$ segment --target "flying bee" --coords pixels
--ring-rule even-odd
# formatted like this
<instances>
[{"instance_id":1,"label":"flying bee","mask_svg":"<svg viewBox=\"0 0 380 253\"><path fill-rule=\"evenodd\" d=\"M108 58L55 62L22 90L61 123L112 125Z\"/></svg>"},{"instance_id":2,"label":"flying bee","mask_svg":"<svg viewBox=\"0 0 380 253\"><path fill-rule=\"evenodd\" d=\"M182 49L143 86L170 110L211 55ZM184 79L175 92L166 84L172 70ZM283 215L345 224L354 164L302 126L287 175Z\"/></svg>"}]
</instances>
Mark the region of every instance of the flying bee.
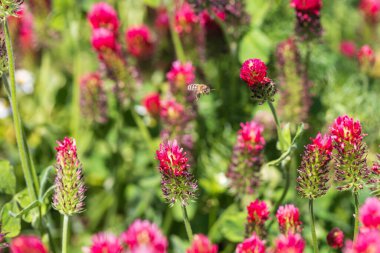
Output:
<instances>
[{"instance_id":1,"label":"flying bee","mask_svg":"<svg viewBox=\"0 0 380 253\"><path fill-rule=\"evenodd\" d=\"M198 100L201 95L207 95L214 89L212 89L208 86L204 84L190 84L187 86L187 90L190 91L194 92L196 95L196 100Z\"/></svg>"}]
</instances>

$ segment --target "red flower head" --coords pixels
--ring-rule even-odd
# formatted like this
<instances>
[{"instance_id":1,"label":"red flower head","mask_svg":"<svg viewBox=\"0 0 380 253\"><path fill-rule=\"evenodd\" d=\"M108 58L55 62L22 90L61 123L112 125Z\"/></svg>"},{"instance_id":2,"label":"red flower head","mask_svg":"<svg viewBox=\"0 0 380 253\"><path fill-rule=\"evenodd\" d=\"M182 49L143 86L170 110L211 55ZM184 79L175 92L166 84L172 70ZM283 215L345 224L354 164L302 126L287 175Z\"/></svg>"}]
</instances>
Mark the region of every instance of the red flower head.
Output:
<instances>
[{"instance_id":1,"label":"red flower head","mask_svg":"<svg viewBox=\"0 0 380 253\"><path fill-rule=\"evenodd\" d=\"M11 30L15 29L17 34L17 45L19 45L22 50L26 50L27 51L32 49L35 44L36 36L35 38L34 25L34 19L33 15L26 4L25 3L21 5L20 6L16 13L17 16L11 16L8 18L10 27Z\"/></svg>"},{"instance_id":2,"label":"red flower head","mask_svg":"<svg viewBox=\"0 0 380 253\"><path fill-rule=\"evenodd\" d=\"M360 209L359 214L359 218L361 222L365 228L369 228L380 229L380 200L374 197L367 199L364 204Z\"/></svg>"},{"instance_id":3,"label":"red flower head","mask_svg":"<svg viewBox=\"0 0 380 253\"><path fill-rule=\"evenodd\" d=\"M127 231L124 232L121 236L122 240L127 246L130 251L127 250L127 252L136 253L144 252L155 253L166 253L167 251L168 243L166 238L155 224L153 224L146 220L135 220L130 226Z\"/></svg>"},{"instance_id":4,"label":"red flower head","mask_svg":"<svg viewBox=\"0 0 380 253\"><path fill-rule=\"evenodd\" d=\"M309 145L308 148L313 151L314 150L318 150L321 154L325 154L329 156L330 156L333 149L331 136L327 135L323 135L323 137L321 133L318 133L315 139L312 139L311 137L312 142L313 143Z\"/></svg>"},{"instance_id":5,"label":"red flower head","mask_svg":"<svg viewBox=\"0 0 380 253\"><path fill-rule=\"evenodd\" d=\"M160 144L160 149L156 153L158 159L160 163L159 168L161 173L168 175L178 176L182 175L187 172L188 172L189 168L188 159L186 156L186 152L184 152L182 148L179 147L176 141L170 142Z\"/></svg>"},{"instance_id":6,"label":"red flower head","mask_svg":"<svg viewBox=\"0 0 380 253\"><path fill-rule=\"evenodd\" d=\"M146 109L150 115L156 117L160 115L161 107L160 94L158 93L152 93L145 96L145 98L143 100L143 104Z\"/></svg>"},{"instance_id":7,"label":"red flower head","mask_svg":"<svg viewBox=\"0 0 380 253\"><path fill-rule=\"evenodd\" d=\"M339 249L343 247L344 241L344 233L338 228L333 228L328 234L326 239L329 246L333 248L334 249Z\"/></svg>"},{"instance_id":8,"label":"red flower head","mask_svg":"<svg viewBox=\"0 0 380 253\"><path fill-rule=\"evenodd\" d=\"M186 86L189 84L193 83L195 79L195 69L191 62L183 63L179 61L174 61L170 70L166 75L167 78L171 86L171 91L175 92L179 90L186 90Z\"/></svg>"},{"instance_id":9,"label":"red flower head","mask_svg":"<svg viewBox=\"0 0 380 253\"><path fill-rule=\"evenodd\" d=\"M378 0L361 0L359 7L364 16L367 21L368 22L374 24L378 22L379 21L380 7L380 1Z\"/></svg>"},{"instance_id":10,"label":"red flower head","mask_svg":"<svg viewBox=\"0 0 380 253\"><path fill-rule=\"evenodd\" d=\"M343 249L343 253L376 253L380 252L380 231L376 229L371 229L373 230L367 230L360 232L356 240L357 241L352 242L350 241L346 242L346 246L344 250Z\"/></svg>"},{"instance_id":11,"label":"red flower head","mask_svg":"<svg viewBox=\"0 0 380 253\"><path fill-rule=\"evenodd\" d=\"M345 56L351 58L355 57L357 53L356 44L354 42L350 41L342 41L340 45L340 52Z\"/></svg>"},{"instance_id":12,"label":"red flower head","mask_svg":"<svg viewBox=\"0 0 380 253\"><path fill-rule=\"evenodd\" d=\"M185 3L176 11L175 16L175 28L176 32L181 34L184 33L190 33L192 29L192 27L197 21L198 23L198 18L192 7L187 3Z\"/></svg>"},{"instance_id":13,"label":"red flower head","mask_svg":"<svg viewBox=\"0 0 380 253\"><path fill-rule=\"evenodd\" d=\"M167 30L169 27L169 19L166 8L162 8L162 7L157 10L157 15L155 21L155 27L160 30Z\"/></svg>"},{"instance_id":14,"label":"red flower head","mask_svg":"<svg viewBox=\"0 0 380 253\"><path fill-rule=\"evenodd\" d=\"M244 81L250 86L254 86L259 84L263 84L267 82L267 77L266 79L267 73L267 67L264 62L263 62L259 59L247 59L243 64L240 71L240 78Z\"/></svg>"},{"instance_id":15,"label":"red flower head","mask_svg":"<svg viewBox=\"0 0 380 253\"><path fill-rule=\"evenodd\" d=\"M238 141L237 145L240 150L250 153L255 152L253 153L259 152L263 149L265 145L265 141L263 135L263 127L258 123L253 120L252 121L240 124L241 128L238 132Z\"/></svg>"},{"instance_id":16,"label":"red flower head","mask_svg":"<svg viewBox=\"0 0 380 253\"><path fill-rule=\"evenodd\" d=\"M77 156L77 149L75 141L75 139L66 137L61 141L57 141L58 146L55 148L57 152L56 159L58 164L63 167L70 166L75 166L75 167L79 166L79 160Z\"/></svg>"},{"instance_id":17,"label":"red flower head","mask_svg":"<svg viewBox=\"0 0 380 253\"><path fill-rule=\"evenodd\" d=\"M361 68L364 72L367 72L371 70L376 61L376 57L374 52L372 48L368 45L364 45L359 49L357 57Z\"/></svg>"},{"instance_id":18,"label":"red flower head","mask_svg":"<svg viewBox=\"0 0 380 253\"><path fill-rule=\"evenodd\" d=\"M305 242L301 236L302 235L289 233L288 235L280 235L278 239L276 241L276 246L275 253L303 253L304 251L305 246Z\"/></svg>"},{"instance_id":19,"label":"red flower head","mask_svg":"<svg viewBox=\"0 0 380 253\"><path fill-rule=\"evenodd\" d=\"M92 245L89 247L83 250L87 253L105 253L103 252L110 253L121 253L123 249L123 248L118 238L112 234L104 233L98 233L92 237Z\"/></svg>"},{"instance_id":20,"label":"red flower head","mask_svg":"<svg viewBox=\"0 0 380 253\"><path fill-rule=\"evenodd\" d=\"M91 24L93 29L104 28L109 30L116 35L120 24L119 20L117 16L117 13L112 6L104 2L101 2L94 4L92 8L88 14L88 19Z\"/></svg>"},{"instance_id":21,"label":"red flower head","mask_svg":"<svg viewBox=\"0 0 380 253\"><path fill-rule=\"evenodd\" d=\"M247 217L248 223L263 224L268 220L269 216L269 212L267 204L263 201L261 201L257 199L253 202L250 203L247 207L248 215Z\"/></svg>"},{"instance_id":22,"label":"red flower head","mask_svg":"<svg viewBox=\"0 0 380 253\"><path fill-rule=\"evenodd\" d=\"M266 250L264 242L255 234L254 233L251 237L245 240L241 243L237 245L236 252L237 253L265 253Z\"/></svg>"},{"instance_id":23,"label":"red flower head","mask_svg":"<svg viewBox=\"0 0 380 253\"><path fill-rule=\"evenodd\" d=\"M206 236L201 234L196 234L198 235L195 235L191 246L186 251L186 253L216 253L218 252L218 248L217 245L213 245Z\"/></svg>"},{"instance_id":24,"label":"red flower head","mask_svg":"<svg viewBox=\"0 0 380 253\"><path fill-rule=\"evenodd\" d=\"M309 40L320 37L322 33L322 28L320 20L320 10L322 6L322 0L292 0L291 5L294 9L295 7L297 21L296 28L296 33L301 40Z\"/></svg>"},{"instance_id":25,"label":"red flower head","mask_svg":"<svg viewBox=\"0 0 380 253\"><path fill-rule=\"evenodd\" d=\"M130 54L138 58L143 58L148 56L152 54L154 45L153 46L153 41L151 33L148 27L144 25L140 25L142 26L136 26L128 28L125 35L125 39L127 43L127 49Z\"/></svg>"},{"instance_id":26,"label":"red flower head","mask_svg":"<svg viewBox=\"0 0 380 253\"><path fill-rule=\"evenodd\" d=\"M334 122L330 129L330 133L333 141L334 141L335 145L343 149L347 144L355 146L359 144L362 140L364 135L362 133L362 129L360 121L356 121L352 118L351 118L346 115L337 118Z\"/></svg>"},{"instance_id":27,"label":"red flower head","mask_svg":"<svg viewBox=\"0 0 380 253\"><path fill-rule=\"evenodd\" d=\"M184 109L183 105L178 103L174 100L166 100L161 102L161 109L160 116L162 120L166 123L170 125L179 125L183 120Z\"/></svg>"},{"instance_id":28,"label":"red flower head","mask_svg":"<svg viewBox=\"0 0 380 253\"><path fill-rule=\"evenodd\" d=\"M39 238L35 236L30 236L22 235L12 240L10 247L11 252L14 253L48 253L47 249L43 244Z\"/></svg>"},{"instance_id":29,"label":"red flower head","mask_svg":"<svg viewBox=\"0 0 380 253\"><path fill-rule=\"evenodd\" d=\"M99 54L106 53L109 51L117 51L119 46L118 46L116 38L114 34L114 33L107 29L103 28L99 28L94 30L93 30L91 42L92 46Z\"/></svg>"},{"instance_id":30,"label":"red flower head","mask_svg":"<svg viewBox=\"0 0 380 253\"><path fill-rule=\"evenodd\" d=\"M322 6L322 0L292 0L291 2L291 6L296 9L299 10L309 10L320 9Z\"/></svg>"},{"instance_id":31,"label":"red flower head","mask_svg":"<svg viewBox=\"0 0 380 253\"><path fill-rule=\"evenodd\" d=\"M283 206L282 207L281 205L277 211L276 215L280 228L281 232L285 234L301 232L301 226L302 222L300 220L300 216L298 208L291 204Z\"/></svg>"}]
</instances>

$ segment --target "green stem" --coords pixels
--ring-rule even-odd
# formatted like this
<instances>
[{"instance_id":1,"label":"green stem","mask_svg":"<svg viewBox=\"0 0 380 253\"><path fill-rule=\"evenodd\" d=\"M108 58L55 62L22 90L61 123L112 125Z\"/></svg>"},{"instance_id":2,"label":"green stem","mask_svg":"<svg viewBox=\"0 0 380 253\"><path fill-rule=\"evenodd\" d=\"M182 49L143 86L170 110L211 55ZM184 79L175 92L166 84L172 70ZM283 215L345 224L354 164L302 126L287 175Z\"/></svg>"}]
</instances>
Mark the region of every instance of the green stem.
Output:
<instances>
[{"instance_id":1,"label":"green stem","mask_svg":"<svg viewBox=\"0 0 380 253\"><path fill-rule=\"evenodd\" d=\"M180 62L185 62L186 60L186 59L184 51L179 35L175 30L174 9L173 11L171 11L169 19L170 25L170 31L176 55L178 60L182 61ZM173 9L175 5L173 2Z\"/></svg>"},{"instance_id":2,"label":"green stem","mask_svg":"<svg viewBox=\"0 0 380 253\"><path fill-rule=\"evenodd\" d=\"M354 201L355 205L354 203L355 209L355 218L354 235L354 242L356 239L358 234L359 226L359 205L358 194L356 191L354 194Z\"/></svg>"},{"instance_id":3,"label":"green stem","mask_svg":"<svg viewBox=\"0 0 380 253\"><path fill-rule=\"evenodd\" d=\"M188 216L186 208L186 206L182 205L181 205L183 217L184 222L187 234L190 242L192 242L193 238L192 228L191 227Z\"/></svg>"},{"instance_id":4,"label":"green stem","mask_svg":"<svg viewBox=\"0 0 380 253\"><path fill-rule=\"evenodd\" d=\"M315 222L313 206L313 199L310 199L309 202L309 209L311 217L311 229L313 244L314 253L319 253L318 243L316 233L315 226Z\"/></svg>"},{"instance_id":5,"label":"green stem","mask_svg":"<svg viewBox=\"0 0 380 253\"><path fill-rule=\"evenodd\" d=\"M67 252L68 243L69 231L68 226L69 228L69 217L68 215L64 215L63 222L62 239L62 253L67 253L68 251Z\"/></svg>"},{"instance_id":6,"label":"green stem","mask_svg":"<svg viewBox=\"0 0 380 253\"><path fill-rule=\"evenodd\" d=\"M20 156L21 164L27 187L30 198L31 196L31 201L35 201L37 198L37 194L39 186L38 179L36 172L30 165L28 155L27 148L28 148L26 143L23 139L23 132L21 119L19 113L17 100L16 95L15 72L15 68L13 52L7 21L5 19L3 22L3 26L5 33L5 41L8 59L9 71L9 75L10 85L8 84L9 89L10 93L10 101L11 105L17 143ZM3 80L5 84L8 80L3 76Z\"/></svg>"}]
</instances>

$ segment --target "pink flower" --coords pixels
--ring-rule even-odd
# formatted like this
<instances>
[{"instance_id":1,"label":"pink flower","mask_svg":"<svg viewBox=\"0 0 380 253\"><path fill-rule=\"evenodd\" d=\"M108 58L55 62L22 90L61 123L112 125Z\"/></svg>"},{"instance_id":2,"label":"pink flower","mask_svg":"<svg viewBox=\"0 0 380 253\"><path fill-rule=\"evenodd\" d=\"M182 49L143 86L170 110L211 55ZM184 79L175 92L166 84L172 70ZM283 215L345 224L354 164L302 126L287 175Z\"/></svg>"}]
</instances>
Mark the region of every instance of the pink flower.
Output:
<instances>
[{"instance_id":1,"label":"pink flower","mask_svg":"<svg viewBox=\"0 0 380 253\"><path fill-rule=\"evenodd\" d=\"M153 41L151 33L148 27L144 25L140 25L142 26L136 26L128 28L125 35L125 39L127 43L127 49L130 54L138 58L143 58L149 56L153 51Z\"/></svg>"},{"instance_id":2,"label":"pink flower","mask_svg":"<svg viewBox=\"0 0 380 253\"><path fill-rule=\"evenodd\" d=\"M265 141L263 135L263 126L253 120L252 121L240 124L241 128L238 132L238 139L237 146L241 151L250 152L259 152L264 149L265 143Z\"/></svg>"},{"instance_id":3,"label":"pink flower","mask_svg":"<svg viewBox=\"0 0 380 253\"><path fill-rule=\"evenodd\" d=\"M112 234L106 233L98 233L92 237L92 245L89 247L83 250L87 253L120 253L122 252L123 248L118 238Z\"/></svg>"},{"instance_id":4,"label":"pink flower","mask_svg":"<svg viewBox=\"0 0 380 253\"><path fill-rule=\"evenodd\" d=\"M17 17L12 16L8 18L9 20L10 29L12 30L16 30L17 36L17 43L23 51L24 50L31 50L35 44L36 36L35 38L34 25L34 18L32 13L29 9L27 5L25 3L20 6L20 7L16 13Z\"/></svg>"},{"instance_id":5,"label":"pink flower","mask_svg":"<svg viewBox=\"0 0 380 253\"><path fill-rule=\"evenodd\" d=\"M161 107L160 94L158 93L153 93L146 95L143 100L143 104L149 114L155 117L160 115Z\"/></svg>"},{"instance_id":6,"label":"pink flower","mask_svg":"<svg viewBox=\"0 0 380 253\"><path fill-rule=\"evenodd\" d=\"M130 226L127 231L124 232L121 236L122 240L127 246L131 253L141 253L145 252L154 253L166 253L167 251L168 243L166 238L155 224L153 224L146 220L135 220Z\"/></svg>"},{"instance_id":7,"label":"pink flower","mask_svg":"<svg viewBox=\"0 0 380 253\"><path fill-rule=\"evenodd\" d=\"M188 159L186 156L186 152L184 152L182 148L179 147L176 141L170 142L160 144L160 149L156 153L158 159L160 163L159 168L162 173L169 175L173 175L178 176L182 175L187 172L188 172L189 168Z\"/></svg>"},{"instance_id":8,"label":"pink flower","mask_svg":"<svg viewBox=\"0 0 380 253\"><path fill-rule=\"evenodd\" d=\"M161 107L160 116L162 120L166 123L170 125L179 125L183 120L184 113L184 109L183 105L178 103L174 100L165 100L161 102Z\"/></svg>"},{"instance_id":9,"label":"pink flower","mask_svg":"<svg viewBox=\"0 0 380 253\"><path fill-rule=\"evenodd\" d=\"M171 86L172 91L183 90L185 90L187 85L193 83L195 79L195 69L191 62L183 63L179 61L174 61L170 70L166 75L167 78Z\"/></svg>"},{"instance_id":10,"label":"pink flower","mask_svg":"<svg viewBox=\"0 0 380 253\"><path fill-rule=\"evenodd\" d=\"M360 209L359 214L359 218L361 222L365 228L375 228L380 229L380 200L374 197L367 199L364 204Z\"/></svg>"},{"instance_id":11,"label":"pink flower","mask_svg":"<svg viewBox=\"0 0 380 253\"><path fill-rule=\"evenodd\" d=\"M291 204L283 206L282 207L281 205L277 211L276 215L280 228L280 229L284 234L301 232L301 226L302 222L300 220L300 216L298 208Z\"/></svg>"},{"instance_id":12,"label":"pink flower","mask_svg":"<svg viewBox=\"0 0 380 253\"><path fill-rule=\"evenodd\" d=\"M263 201L261 201L257 199L253 202L250 203L247 207L248 215L247 217L248 223L263 224L268 220L269 216L269 212L267 204Z\"/></svg>"},{"instance_id":13,"label":"pink flower","mask_svg":"<svg viewBox=\"0 0 380 253\"><path fill-rule=\"evenodd\" d=\"M329 246L333 248L334 249L338 249L343 247L344 241L344 233L338 228L333 228L328 234L326 239Z\"/></svg>"},{"instance_id":14,"label":"pink flower","mask_svg":"<svg viewBox=\"0 0 380 253\"><path fill-rule=\"evenodd\" d=\"M255 234L254 233L251 237L245 240L241 243L237 245L236 252L237 253L265 253L265 249L266 250L264 242Z\"/></svg>"},{"instance_id":15,"label":"pink flower","mask_svg":"<svg viewBox=\"0 0 380 253\"><path fill-rule=\"evenodd\" d=\"M157 15L155 21L155 27L160 30L165 30L169 28L169 19L166 8L160 7L157 11Z\"/></svg>"},{"instance_id":16,"label":"pink flower","mask_svg":"<svg viewBox=\"0 0 380 253\"><path fill-rule=\"evenodd\" d=\"M376 23L379 21L380 7L380 1L378 0L361 0L359 7L365 18L368 22L372 23Z\"/></svg>"},{"instance_id":17,"label":"pink flower","mask_svg":"<svg viewBox=\"0 0 380 253\"><path fill-rule=\"evenodd\" d=\"M345 248L342 253L376 253L380 252L380 231L376 229L371 229L373 230L369 230L361 232L360 232L355 242L348 241L346 244Z\"/></svg>"},{"instance_id":18,"label":"pink flower","mask_svg":"<svg viewBox=\"0 0 380 253\"><path fill-rule=\"evenodd\" d=\"M357 53L356 44L354 42L350 41L342 41L340 45L340 52L345 56L351 58L355 57Z\"/></svg>"},{"instance_id":19,"label":"pink flower","mask_svg":"<svg viewBox=\"0 0 380 253\"><path fill-rule=\"evenodd\" d=\"M176 32L181 34L184 33L190 33L192 29L192 27L198 20L197 16L192 8L189 4L185 2L176 12L175 15L175 28Z\"/></svg>"},{"instance_id":20,"label":"pink flower","mask_svg":"<svg viewBox=\"0 0 380 253\"><path fill-rule=\"evenodd\" d=\"M309 10L317 8L321 8L322 4L322 0L292 0L291 2L291 6L294 8L301 10Z\"/></svg>"},{"instance_id":21,"label":"pink flower","mask_svg":"<svg viewBox=\"0 0 380 253\"><path fill-rule=\"evenodd\" d=\"M58 164L63 167L68 166L78 166L79 164L79 160L77 156L77 149L75 139L66 137L61 141L57 141L58 146L55 148L57 152L56 159Z\"/></svg>"},{"instance_id":22,"label":"pink flower","mask_svg":"<svg viewBox=\"0 0 380 253\"><path fill-rule=\"evenodd\" d=\"M22 235L12 240L10 247L10 251L13 253L48 253L47 248L46 248L38 237L34 236L33 236Z\"/></svg>"},{"instance_id":23,"label":"pink flower","mask_svg":"<svg viewBox=\"0 0 380 253\"><path fill-rule=\"evenodd\" d=\"M320 18L321 14L320 11L322 7L322 0L292 0L291 5L295 9L297 21L295 29L297 36L303 41L307 41L313 39L319 38L322 34L323 29L321 25Z\"/></svg>"},{"instance_id":24,"label":"pink flower","mask_svg":"<svg viewBox=\"0 0 380 253\"><path fill-rule=\"evenodd\" d=\"M92 8L88 14L88 19L91 24L93 29L104 28L109 30L116 35L119 27L119 23L120 23L116 12L113 7L108 4L104 2L100 2L93 5Z\"/></svg>"},{"instance_id":25,"label":"pink flower","mask_svg":"<svg viewBox=\"0 0 380 253\"><path fill-rule=\"evenodd\" d=\"M268 82L267 77L266 79L267 73L267 67L264 62L263 62L259 59L247 59L243 64L240 71L240 78L244 81L250 86L254 86L260 84L262 84Z\"/></svg>"},{"instance_id":26,"label":"pink flower","mask_svg":"<svg viewBox=\"0 0 380 253\"><path fill-rule=\"evenodd\" d=\"M348 144L353 145L355 146L361 142L363 137L361 124L360 121L356 121L352 118L351 118L346 115L342 116L340 116L336 118L333 124L330 128L330 132L332 140L340 147L343 148Z\"/></svg>"},{"instance_id":27,"label":"pink flower","mask_svg":"<svg viewBox=\"0 0 380 253\"><path fill-rule=\"evenodd\" d=\"M359 50L357 55L360 66L364 71L369 71L371 67L372 68L376 61L376 57L374 52L372 48L368 45L363 45Z\"/></svg>"},{"instance_id":28,"label":"pink flower","mask_svg":"<svg viewBox=\"0 0 380 253\"><path fill-rule=\"evenodd\" d=\"M302 235L289 233L288 235L280 235L276 241L276 248L275 253L303 253L304 251L305 246L305 242L301 236Z\"/></svg>"},{"instance_id":29,"label":"pink flower","mask_svg":"<svg viewBox=\"0 0 380 253\"><path fill-rule=\"evenodd\" d=\"M118 47L117 41L115 35L110 30L103 28L99 28L94 30L93 30L91 42L93 48L99 53L105 53L109 51L117 51Z\"/></svg>"},{"instance_id":30,"label":"pink flower","mask_svg":"<svg viewBox=\"0 0 380 253\"><path fill-rule=\"evenodd\" d=\"M311 150L318 150L321 154L325 154L329 156L331 155L333 148L332 144L332 140L330 136L328 135L323 135L323 137L321 133L318 133L315 139L312 139L311 137L312 143L313 144L308 145L308 148Z\"/></svg>"},{"instance_id":31,"label":"pink flower","mask_svg":"<svg viewBox=\"0 0 380 253\"><path fill-rule=\"evenodd\" d=\"M213 245L205 235L201 234L196 234L198 235L195 235L191 246L186 251L186 253L216 253L218 252L218 248L217 245Z\"/></svg>"}]
</instances>

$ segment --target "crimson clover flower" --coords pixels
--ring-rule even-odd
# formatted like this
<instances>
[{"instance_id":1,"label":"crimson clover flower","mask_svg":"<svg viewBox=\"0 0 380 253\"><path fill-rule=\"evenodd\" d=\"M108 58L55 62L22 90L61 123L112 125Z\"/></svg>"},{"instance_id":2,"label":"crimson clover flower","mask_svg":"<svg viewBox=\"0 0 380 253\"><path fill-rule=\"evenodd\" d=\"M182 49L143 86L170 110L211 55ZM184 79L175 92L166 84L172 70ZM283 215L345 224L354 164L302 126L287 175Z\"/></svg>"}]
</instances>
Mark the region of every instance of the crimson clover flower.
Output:
<instances>
[{"instance_id":1,"label":"crimson clover flower","mask_svg":"<svg viewBox=\"0 0 380 253\"><path fill-rule=\"evenodd\" d=\"M207 236L206 236L202 234L197 234L195 235L191 245L186 251L186 253L217 253L218 251L218 246L211 243Z\"/></svg>"},{"instance_id":2,"label":"crimson clover flower","mask_svg":"<svg viewBox=\"0 0 380 253\"><path fill-rule=\"evenodd\" d=\"M374 25L379 22L380 14L380 1L378 0L361 0L359 6L360 11L361 11L364 16L365 20L372 25Z\"/></svg>"},{"instance_id":3,"label":"crimson clover flower","mask_svg":"<svg viewBox=\"0 0 380 253\"><path fill-rule=\"evenodd\" d=\"M64 215L72 215L83 211L84 205L85 194L86 189L84 184L82 168L81 164L77 156L77 147L74 139L66 137L61 141L57 141L58 145L56 148L57 153L56 160L57 160L56 169L57 174L55 180L55 190L53 198L53 207Z\"/></svg>"},{"instance_id":4,"label":"crimson clover flower","mask_svg":"<svg viewBox=\"0 0 380 253\"><path fill-rule=\"evenodd\" d=\"M363 72L366 73L370 72L376 61L376 57L373 49L368 45L363 45L358 51L357 55L360 67Z\"/></svg>"},{"instance_id":5,"label":"crimson clover flower","mask_svg":"<svg viewBox=\"0 0 380 253\"><path fill-rule=\"evenodd\" d=\"M160 115L161 109L161 105L160 94L155 92L146 95L143 100L142 103L149 114L150 115L153 117L159 117Z\"/></svg>"},{"instance_id":6,"label":"crimson clover flower","mask_svg":"<svg viewBox=\"0 0 380 253\"><path fill-rule=\"evenodd\" d=\"M345 116L341 116L336 119L330 128L330 133L335 151L333 154L335 165L335 180L340 185L336 188L341 191L346 190L352 190L354 193L363 188L364 184L368 183L368 178L371 173L366 163L367 147L363 140L364 135L362 132L362 127L360 121L356 121L346 115Z\"/></svg>"},{"instance_id":7,"label":"crimson clover flower","mask_svg":"<svg viewBox=\"0 0 380 253\"><path fill-rule=\"evenodd\" d=\"M252 98L259 102L260 105L266 101L273 101L273 97L276 92L276 88L274 83L271 79L267 77L267 67L264 62L259 59L247 59L242 65L240 72L240 77L243 81L247 83L252 93Z\"/></svg>"},{"instance_id":8,"label":"crimson clover flower","mask_svg":"<svg viewBox=\"0 0 380 253\"><path fill-rule=\"evenodd\" d=\"M182 63L179 61L175 61L174 63L173 61L171 68L167 74L166 73L166 78L168 79L170 86L171 92L175 93L179 91L186 91L186 86L194 82L195 78L195 68L192 64L191 62Z\"/></svg>"},{"instance_id":9,"label":"crimson clover flower","mask_svg":"<svg viewBox=\"0 0 380 253\"><path fill-rule=\"evenodd\" d=\"M291 233L293 234L300 233L302 229L301 227L302 223L300 219L299 209L293 205L291 204L287 204L289 205L280 206L278 210L277 211L276 216L280 229L281 232L286 235L287 234Z\"/></svg>"},{"instance_id":10,"label":"crimson clover flower","mask_svg":"<svg viewBox=\"0 0 380 253\"><path fill-rule=\"evenodd\" d=\"M276 241L276 247L274 252L277 253L291 253L289 252L296 253L303 253L306 245L304 240L300 234L296 234L290 233L286 235L282 234L281 234Z\"/></svg>"},{"instance_id":11,"label":"crimson clover flower","mask_svg":"<svg viewBox=\"0 0 380 253\"><path fill-rule=\"evenodd\" d=\"M254 233L247 239L237 245L236 249L236 253L265 253L266 251L265 242L263 241Z\"/></svg>"},{"instance_id":12,"label":"crimson clover flower","mask_svg":"<svg viewBox=\"0 0 380 253\"><path fill-rule=\"evenodd\" d=\"M329 171L328 164L332 158L332 141L330 135L326 135L322 136L319 132L314 140L313 138L311 143L305 147L305 151L303 155L300 167L298 170L298 176L297 181L298 183L297 190L302 197L310 199L314 199L319 197L325 195L330 186L328 185L329 179Z\"/></svg>"},{"instance_id":13,"label":"crimson clover flower","mask_svg":"<svg viewBox=\"0 0 380 253\"><path fill-rule=\"evenodd\" d=\"M119 18L118 18L116 10L110 5L104 2L100 2L95 4L94 4L89 12L87 17L93 29L103 28L107 29L116 34L119 28L120 24Z\"/></svg>"},{"instance_id":14,"label":"crimson clover flower","mask_svg":"<svg viewBox=\"0 0 380 253\"><path fill-rule=\"evenodd\" d=\"M248 235L252 235L250 234L255 233L260 237L264 237L266 232L264 226L265 222L269 219L269 210L267 204L263 201L261 201L257 199L249 204L247 207L247 215L246 234Z\"/></svg>"},{"instance_id":15,"label":"crimson clover flower","mask_svg":"<svg viewBox=\"0 0 380 253\"><path fill-rule=\"evenodd\" d=\"M153 53L154 47L152 35L148 27L144 25L139 25L141 26L136 26L130 27L126 30L125 37L125 38L127 45L127 51L133 56L137 58L145 58L149 56Z\"/></svg>"},{"instance_id":16,"label":"crimson clover flower","mask_svg":"<svg viewBox=\"0 0 380 253\"><path fill-rule=\"evenodd\" d=\"M161 143L159 149L156 153L159 164L159 170L161 174L162 178L161 185L163 194L166 200L172 205L178 201L182 206L186 206L188 202L194 199L197 188L197 183L194 179L190 171L190 165L188 164L188 160L186 152L184 152L182 148L178 146L177 142L175 139L173 142L169 141L165 143Z\"/></svg>"},{"instance_id":17,"label":"crimson clover flower","mask_svg":"<svg viewBox=\"0 0 380 253\"><path fill-rule=\"evenodd\" d=\"M360 209L359 212L359 218L364 228L369 229L380 229L380 200L374 197L370 198L368 198Z\"/></svg>"},{"instance_id":18,"label":"crimson clover flower","mask_svg":"<svg viewBox=\"0 0 380 253\"><path fill-rule=\"evenodd\" d=\"M13 253L48 253L48 251L44 244L42 243L41 239L35 236L31 235L22 235L13 239L10 245L10 251Z\"/></svg>"},{"instance_id":19,"label":"crimson clover flower","mask_svg":"<svg viewBox=\"0 0 380 253\"><path fill-rule=\"evenodd\" d=\"M344 243L344 233L338 228L333 228L328 234L326 238L328 244L331 248L335 249L339 249L343 247Z\"/></svg>"},{"instance_id":20,"label":"crimson clover flower","mask_svg":"<svg viewBox=\"0 0 380 253\"><path fill-rule=\"evenodd\" d=\"M377 229L369 229L371 230L366 230L360 231L360 232L357 238L354 242L350 241L347 241L345 247L343 251L343 253L375 253L380 252L380 231Z\"/></svg>"},{"instance_id":21,"label":"crimson clover flower","mask_svg":"<svg viewBox=\"0 0 380 253\"><path fill-rule=\"evenodd\" d=\"M20 8L20 7L24 1L25 0L2 0L0 3L0 19L2 19L6 18L10 16L15 16Z\"/></svg>"},{"instance_id":22,"label":"crimson clover flower","mask_svg":"<svg viewBox=\"0 0 380 253\"><path fill-rule=\"evenodd\" d=\"M291 0L291 6L295 9L297 21L295 30L298 37L303 41L308 41L317 38L319 38L322 34L323 29L322 28L320 18L321 16L322 0Z\"/></svg>"},{"instance_id":23,"label":"crimson clover flower","mask_svg":"<svg viewBox=\"0 0 380 253\"><path fill-rule=\"evenodd\" d=\"M122 253L123 249L123 248L119 239L119 238L114 235L110 233L106 233L102 232L92 236L92 243L90 247L87 247L82 250L86 253L105 253L103 252L110 253Z\"/></svg>"}]
</instances>

